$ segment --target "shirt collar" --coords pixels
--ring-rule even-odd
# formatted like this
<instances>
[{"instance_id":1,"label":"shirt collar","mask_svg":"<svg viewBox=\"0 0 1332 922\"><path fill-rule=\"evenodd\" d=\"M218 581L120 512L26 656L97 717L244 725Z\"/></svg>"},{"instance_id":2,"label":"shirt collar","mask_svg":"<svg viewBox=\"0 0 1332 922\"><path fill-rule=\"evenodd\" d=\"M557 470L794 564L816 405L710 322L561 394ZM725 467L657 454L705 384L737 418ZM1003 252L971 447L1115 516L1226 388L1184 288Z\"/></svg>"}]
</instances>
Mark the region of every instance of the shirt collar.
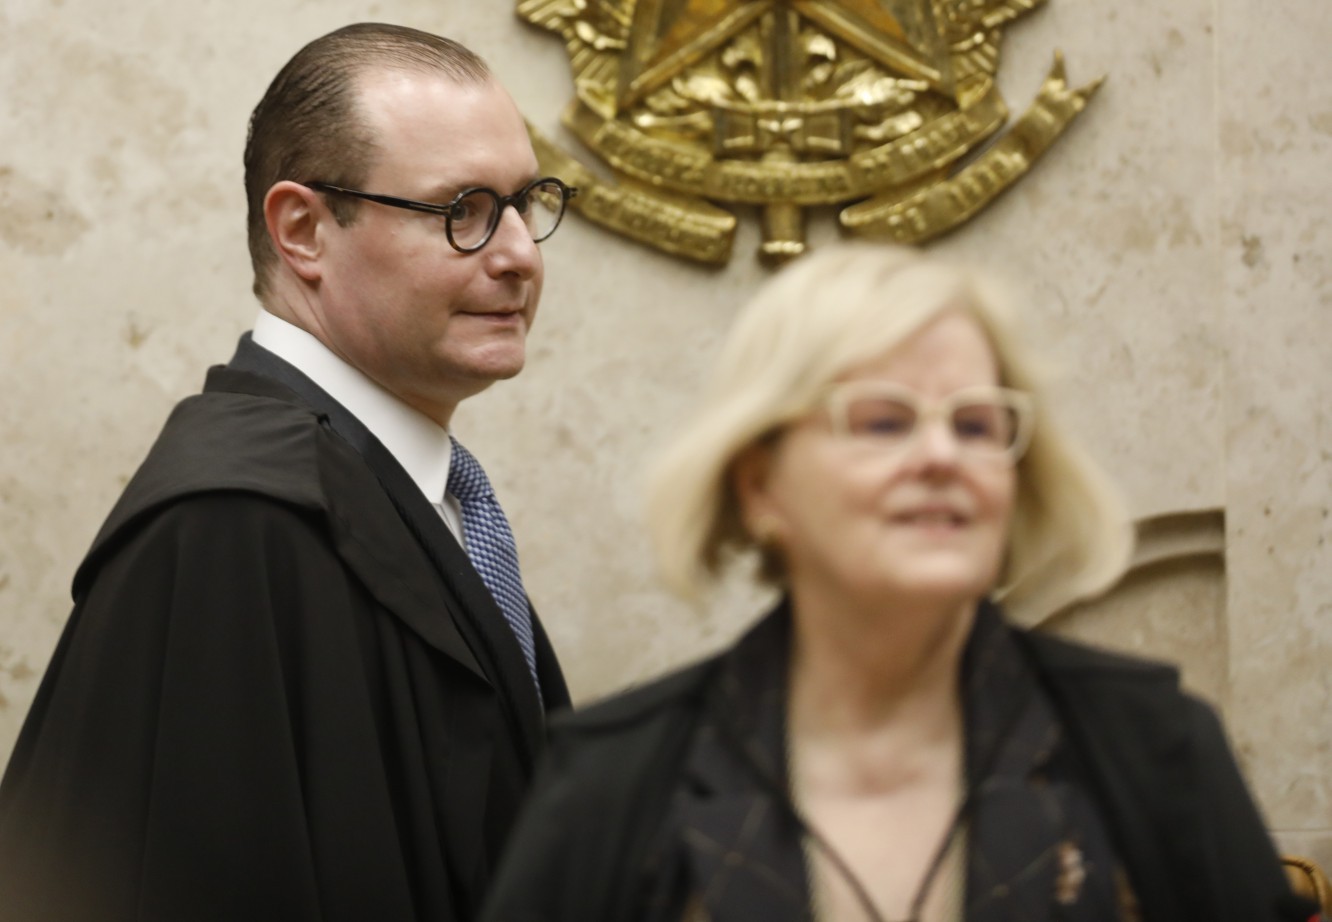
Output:
<instances>
[{"instance_id":1,"label":"shirt collar","mask_svg":"<svg viewBox=\"0 0 1332 922\"><path fill-rule=\"evenodd\" d=\"M254 342L296 367L364 424L402 466L430 502L439 504L445 493L452 451L449 431L403 402L363 373L338 356L311 334L261 308L255 322L252 337Z\"/></svg>"}]
</instances>

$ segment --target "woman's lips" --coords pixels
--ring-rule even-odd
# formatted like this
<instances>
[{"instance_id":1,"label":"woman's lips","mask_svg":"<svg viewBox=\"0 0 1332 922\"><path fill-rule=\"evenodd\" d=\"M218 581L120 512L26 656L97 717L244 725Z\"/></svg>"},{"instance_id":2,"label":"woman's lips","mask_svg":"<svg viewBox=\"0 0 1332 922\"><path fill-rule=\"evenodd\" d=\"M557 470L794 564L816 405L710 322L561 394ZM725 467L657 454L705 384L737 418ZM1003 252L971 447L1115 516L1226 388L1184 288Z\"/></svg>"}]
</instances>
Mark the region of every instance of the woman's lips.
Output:
<instances>
[{"instance_id":1,"label":"woman's lips","mask_svg":"<svg viewBox=\"0 0 1332 922\"><path fill-rule=\"evenodd\" d=\"M937 508L932 507L926 508L905 510L892 515L891 519L894 523L913 526L959 528L968 524L970 518L956 510L949 508Z\"/></svg>"}]
</instances>

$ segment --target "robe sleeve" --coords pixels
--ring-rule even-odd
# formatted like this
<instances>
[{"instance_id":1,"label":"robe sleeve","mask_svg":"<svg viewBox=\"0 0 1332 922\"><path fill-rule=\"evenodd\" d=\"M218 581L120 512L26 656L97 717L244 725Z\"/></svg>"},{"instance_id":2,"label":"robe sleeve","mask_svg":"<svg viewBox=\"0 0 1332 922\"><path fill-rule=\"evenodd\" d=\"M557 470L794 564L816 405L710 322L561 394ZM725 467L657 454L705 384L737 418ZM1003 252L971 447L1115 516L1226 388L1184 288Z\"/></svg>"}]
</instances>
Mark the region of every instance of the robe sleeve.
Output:
<instances>
[{"instance_id":1,"label":"robe sleeve","mask_svg":"<svg viewBox=\"0 0 1332 922\"><path fill-rule=\"evenodd\" d=\"M189 496L155 513L109 552L71 615L0 786L0 916L16 920L311 920L323 918L315 848L304 797L302 701L311 691L299 679L304 648L290 640L300 621L326 617L347 624L356 592L313 515L245 492Z\"/></svg>"}]
</instances>

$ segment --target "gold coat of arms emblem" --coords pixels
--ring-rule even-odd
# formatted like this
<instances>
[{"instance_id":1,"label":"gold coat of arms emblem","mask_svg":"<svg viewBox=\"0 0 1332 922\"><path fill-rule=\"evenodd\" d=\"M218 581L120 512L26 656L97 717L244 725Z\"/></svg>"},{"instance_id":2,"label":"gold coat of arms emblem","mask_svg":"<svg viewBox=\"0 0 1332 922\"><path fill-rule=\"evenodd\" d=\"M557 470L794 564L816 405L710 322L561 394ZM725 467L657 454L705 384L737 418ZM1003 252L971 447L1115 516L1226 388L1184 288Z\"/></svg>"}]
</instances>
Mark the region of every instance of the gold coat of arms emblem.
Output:
<instances>
[{"instance_id":1,"label":"gold coat of arms emblem","mask_svg":"<svg viewBox=\"0 0 1332 922\"><path fill-rule=\"evenodd\" d=\"M805 248L806 208L836 206L845 233L921 244L961 225L1024 175L1085 107L1101 81L1070 89L1059 53L1035 101L1005 132L1009 113L995 83L1002 28L1045 0L519 0L517 15L564 38L573 70L575 97L562 117L566 127L614 172L614 180L605 180L533 128L532 135L542 165L582 188L574 205L584 217L642 243L700 262L725 263L730 257L737 218L723 205L756 207L762 216L761 256L777 262L799 255Z\"/></svg>"}]
</instances>

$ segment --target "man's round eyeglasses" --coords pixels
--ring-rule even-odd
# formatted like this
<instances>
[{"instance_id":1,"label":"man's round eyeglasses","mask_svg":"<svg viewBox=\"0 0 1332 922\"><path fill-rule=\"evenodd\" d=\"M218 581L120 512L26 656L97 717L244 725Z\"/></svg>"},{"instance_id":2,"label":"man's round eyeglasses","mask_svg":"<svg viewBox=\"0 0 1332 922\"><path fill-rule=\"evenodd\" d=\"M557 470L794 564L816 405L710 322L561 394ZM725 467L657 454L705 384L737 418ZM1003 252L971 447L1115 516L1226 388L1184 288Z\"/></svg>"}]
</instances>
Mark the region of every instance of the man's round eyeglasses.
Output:
<instances>
[{"instance_id":1,"label":"man's round eyeglasses","mask_svg":"<svg viewBox=\"0 0 1332 922\"><path fill-rule=\"evenodd\" d=\"M449 203L430 203L347 188L319 181L310 181L302 184L320 192L349 196L392 207L442 216L445 220L445 231L448 241L454 249L466 253L481 249L491 239L501 220L505 208L512 205L524 222L535 242L540 242L550 237L559 225L569 200L577 195L578 190L555 177L542 177L534 180L512 195L504 196L487 187L468 188L459 193Z\"/></svg>"}]
</instances>

